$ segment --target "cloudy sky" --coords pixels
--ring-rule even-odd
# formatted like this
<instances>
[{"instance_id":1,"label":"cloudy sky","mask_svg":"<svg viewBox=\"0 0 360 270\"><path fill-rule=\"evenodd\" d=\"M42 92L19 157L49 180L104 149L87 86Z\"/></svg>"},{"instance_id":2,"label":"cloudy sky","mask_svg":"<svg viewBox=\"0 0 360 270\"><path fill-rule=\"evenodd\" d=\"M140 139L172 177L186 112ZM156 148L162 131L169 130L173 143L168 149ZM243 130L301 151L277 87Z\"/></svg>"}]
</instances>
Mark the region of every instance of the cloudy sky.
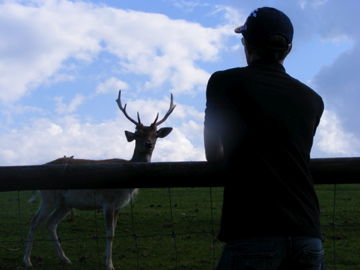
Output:
<instances>
[{"instance_id":1,"label":"cloudy sky","mask_svg":"<svg viewBox=\"0 0 360 270\"><path fill-rule=\"evenodd\" d=\"M359 0L274 0L270 1L250 0L92 0L75 1L65 0L0 0L0 165L41 164L64 155L97 159L116 157L130 159L135 145L126 141L123 130L133 131L135 126L125 119L115 103L118 89L123 89L123 102L128 104L127 110L134 118L138 110L143 123L151 124L158 112L164 115L169 105L170 92L174 94L176 109L163 126L171 126L175 129L169 136L158 141L152 161L174 161L205 160L202 137L205 100L205 89L208 78L214 71L233 67L246 65L239 35L233 33L234 27L243 24L248 14L257 7L270 6L281 9L292 19L295 30L293 50L285 62L287 72L314 88L324 98L326 109L315 140L311 157L360 156L360 124L358 119L360 103L360 32L358 14L360 4Z\"/></svg>"}]
</instances>

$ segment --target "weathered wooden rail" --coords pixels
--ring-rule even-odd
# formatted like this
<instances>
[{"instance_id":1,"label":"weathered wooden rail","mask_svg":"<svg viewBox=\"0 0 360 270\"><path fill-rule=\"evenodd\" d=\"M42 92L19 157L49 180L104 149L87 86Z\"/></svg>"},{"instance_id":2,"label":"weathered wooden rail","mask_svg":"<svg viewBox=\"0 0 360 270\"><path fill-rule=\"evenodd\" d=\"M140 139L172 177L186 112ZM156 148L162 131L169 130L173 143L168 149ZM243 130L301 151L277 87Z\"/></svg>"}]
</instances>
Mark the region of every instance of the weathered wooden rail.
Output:
<instances>
[{"instance_id":1,"label":"weathered wooden rail","mask_svg":"<svg viewBox=\"0 0 360 270\"><path fill-rule=\"evenodd\" d=\"M55 189L88 189L137 187L141 188L172 187L200 187L223 186L222 170L206 162L156 162L154 163L132 163L97 165L48 165L26 166L14 166L0 167L0 191ZM360 157L355 157L351 158L328 158L312 159L310 164L315 184L343 184L360 183Z\"/></svg>"}]
</instances>

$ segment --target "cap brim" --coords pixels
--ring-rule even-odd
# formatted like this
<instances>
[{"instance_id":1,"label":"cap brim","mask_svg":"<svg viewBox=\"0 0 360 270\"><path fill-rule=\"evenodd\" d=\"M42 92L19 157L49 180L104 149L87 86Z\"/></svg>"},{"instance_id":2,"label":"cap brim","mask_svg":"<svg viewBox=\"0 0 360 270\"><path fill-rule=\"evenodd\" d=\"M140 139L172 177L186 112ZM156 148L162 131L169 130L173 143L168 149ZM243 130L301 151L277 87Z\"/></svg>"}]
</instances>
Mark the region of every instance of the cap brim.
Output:
<instances>
[{"instance_id":1,"label":"cap brim","mask_svg":"<svg viewBox=\"0 0 360 270\"><path fill-rule=\"evenodd\" d=\"M234 32L237 33L243 33L246 29L246 25L242 25L244 26L239 26L234 29Z\"/></svg>"}]
</instances>

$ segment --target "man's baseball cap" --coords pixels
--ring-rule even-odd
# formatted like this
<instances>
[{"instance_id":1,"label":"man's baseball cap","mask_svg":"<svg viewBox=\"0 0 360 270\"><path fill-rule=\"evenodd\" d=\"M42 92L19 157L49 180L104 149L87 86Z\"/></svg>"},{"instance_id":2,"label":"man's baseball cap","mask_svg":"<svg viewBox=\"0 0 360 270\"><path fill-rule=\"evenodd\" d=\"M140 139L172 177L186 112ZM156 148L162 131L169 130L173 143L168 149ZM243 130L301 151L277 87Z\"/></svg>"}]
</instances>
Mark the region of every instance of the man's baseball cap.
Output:
<instances>
[{"instance_id":1,"label":"man's baseball cap","mask_svg":"<svg viewBox=\"0 0 360 270\"><path fill-rule=\"evenodd\" d=\"M246 21L244 25L238 27L234 29L235 33L239 33L243 34L244 38L251 44L256 45L260 45L266 44L266 42L271 36L276 35L281 35L287 40L288 44L292 43L294 29L292 24L288 16L281 11L274 8L267 7L263 7L255 10L250 14Z\"/></svg>"}]
</instances>

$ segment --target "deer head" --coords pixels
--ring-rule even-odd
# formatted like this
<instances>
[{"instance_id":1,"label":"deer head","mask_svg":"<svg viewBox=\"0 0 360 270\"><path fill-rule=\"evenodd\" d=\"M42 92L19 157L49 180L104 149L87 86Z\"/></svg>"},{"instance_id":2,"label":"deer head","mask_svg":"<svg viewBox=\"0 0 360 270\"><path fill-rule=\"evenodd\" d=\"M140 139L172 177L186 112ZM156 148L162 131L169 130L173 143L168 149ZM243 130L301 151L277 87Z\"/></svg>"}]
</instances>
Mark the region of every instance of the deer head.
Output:
<instances>
[{"instance_id":1,"label":"deer head","mask_svg":"<svg viewBox=\"0 0 360 270\"><path fill-rule=\"evenodd\" d=\"M133 119L127 114L126 109L127 103L122 107L121 98L121 91L120 89L118 97L116 101L120 109L128 120L135 124L135 132L125 131L126 139L127 137L128 142L135 140L135 148L133 156L130 161L135 162L150 162L153 150L154 150L157 138L164 138L172 131L172 127L163 127L158 130L157 127L165 121L173 111L176 106L173 103L173 95L171 94L170 106L167 112L163 118L158 122L159 112L157 115L153 123L149 126L144 126L141 122L140 117L137 111L137 121Z\"/></svg>"}]
</instances>

